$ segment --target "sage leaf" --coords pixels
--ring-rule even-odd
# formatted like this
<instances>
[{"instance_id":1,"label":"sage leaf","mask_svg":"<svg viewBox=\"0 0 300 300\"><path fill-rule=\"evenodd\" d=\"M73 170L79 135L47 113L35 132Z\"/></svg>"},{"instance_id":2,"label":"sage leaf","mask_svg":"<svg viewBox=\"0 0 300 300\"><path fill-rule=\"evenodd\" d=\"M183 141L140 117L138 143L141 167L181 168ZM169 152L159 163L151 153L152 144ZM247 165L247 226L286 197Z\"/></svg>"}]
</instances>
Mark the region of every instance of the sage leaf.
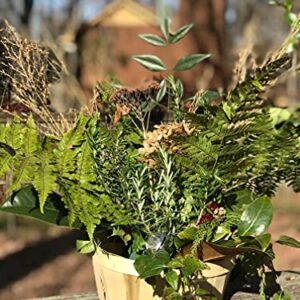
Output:
<instances>
[{"instance_id":1,"label":"sage leaf","mask_svg":"<svg viewBox=\"0 0 300 300\"><path fill-rule=\"evenodd\" d=\"M165 274L165 278L166 280L174 290L177 290L178 286L178 283L179 277L176 271L170 271Z\"/></svg>"},{"instance_id":2,"label":"sage leaf","mask_svg":"<svg viewBox=\"0 0 300 300\"><path fill-rule=\"evenodd\" d=\"M240 221L238 224L238 233L240 236L244 236L259 235L265 232L265 231L269 226L272 220L273 212L272 205L270 200L267 196L263 196L254 201L248 205L242 214Z\"/></svg>"},{"instance_id":3,"label":"sage leaf","mask_svg":"<svg viewBox=\"0 0 300 300\"><path fill-rule=\"evenodd\" d=\"M210 57L210 54L194 54L186 56L185 56L178 61L173 69L175 71L184 71L192 68L197 64Z\"/></svg>"},{"instance_id":4,"label":"sage leaf","mask_svg":"<svg viewBox=\"0 0 300 300\"><path fill-rule=\"evenodd\" d=\"M143 40L152 45L157 46L162 46L166 45L165 41L160 37L158 35L152 34L140 34L139 37Z\"/></svg>"},{"instance_id":5,"label":"sage leaf","mask_svg":"<svg viewBox=\"0 0 300 300\"><path fill-rule=\"evenodd\" d=\"M295 248L300 248L300 242L293 238L285 235L281 235L283 236L280 236L278 240L276 242L283 245L289 246Z\"/></svg>"},{"instance_id":6,"label":"sage leaf","mask_svg":"<svg viewBox=\"0 0 300 300\"><path fill-rule=\"evenodd\" d=\"M170 42L173 44L179 41L186 36L187 33L192 29L194 25L193 24L189 24L187 25L186 25L178 29L172 37L171 36Z\"/></svg>"},{"instance_id":7,"label":"sage leaf","mask_svg":"<svg viewBox=\"0 0 300 300\"><path fill-rule=\"evenodd\" d=\"M167 69L166 67L160 58L154 55L138 55L132 57L133 59L149 70L154 71L164 71Z\"/></svg>"}]
</instances>

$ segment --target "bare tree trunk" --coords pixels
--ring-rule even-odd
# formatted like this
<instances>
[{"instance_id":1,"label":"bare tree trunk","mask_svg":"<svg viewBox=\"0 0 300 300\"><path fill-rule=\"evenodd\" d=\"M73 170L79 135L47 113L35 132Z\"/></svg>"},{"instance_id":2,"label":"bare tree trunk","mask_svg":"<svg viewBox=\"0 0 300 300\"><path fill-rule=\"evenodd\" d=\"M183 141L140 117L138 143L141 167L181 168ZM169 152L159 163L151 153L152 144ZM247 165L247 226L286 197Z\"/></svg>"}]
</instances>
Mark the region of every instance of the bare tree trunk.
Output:
<instances>
[{"instance_id":1,"label":"bare tree trunk","mask_svg":"<svg viewBox=\"0 0 300 300\"><path fill-rule=\"evenodd\" d=\"M195 25L192 32L193 33L195 42L200 53L211 53L211 62L214 72L211 84L214 87L223 86L221 87L226 87L228 82L228 73L225 64L226 61L225 56L226 45L225 44L225 0L181 0L179 13L181 25L190 23L194 23Z\"/></svg>"},{"instance_id":2,"label":"bare tree trunk","mask_svg":"<svg viewBox=\"0 0 300 300\"><path fill-rule=\"evenodd\" d=\"M34 3L34 0L24 0L23 5L23 11L20 16L21 26L20 26L22 34L29 36L30 26L30 21Z\"/></svg>"}]
</instances>

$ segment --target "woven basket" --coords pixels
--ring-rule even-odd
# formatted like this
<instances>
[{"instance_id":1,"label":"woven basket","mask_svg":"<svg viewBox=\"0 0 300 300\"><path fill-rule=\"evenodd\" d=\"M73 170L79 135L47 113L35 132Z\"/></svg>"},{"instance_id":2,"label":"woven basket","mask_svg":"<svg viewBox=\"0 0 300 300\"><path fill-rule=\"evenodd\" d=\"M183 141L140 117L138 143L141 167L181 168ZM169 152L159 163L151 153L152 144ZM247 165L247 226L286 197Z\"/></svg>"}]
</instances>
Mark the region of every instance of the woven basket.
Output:
<instances>
[{"instance_id":1,"label":"woven basket","mask_svg":"<svg viewBox=\"0 0 300 300\"><path fill-rule=\"evenodd\" d=\"M93 257L93 264L97 288L99 299L104 300L161 300L162 298L154 294L152 286L145 281L138 278L138 274L134 267L134 261L117 255L104 252L99 248ZM223 298L223 294L231 271L234 266L234 259L231 257L213 262L207 263L210 269L204 270L202 275L207 279L201 286L216 296L220 300Z\"/></svg>"}]
</instances>

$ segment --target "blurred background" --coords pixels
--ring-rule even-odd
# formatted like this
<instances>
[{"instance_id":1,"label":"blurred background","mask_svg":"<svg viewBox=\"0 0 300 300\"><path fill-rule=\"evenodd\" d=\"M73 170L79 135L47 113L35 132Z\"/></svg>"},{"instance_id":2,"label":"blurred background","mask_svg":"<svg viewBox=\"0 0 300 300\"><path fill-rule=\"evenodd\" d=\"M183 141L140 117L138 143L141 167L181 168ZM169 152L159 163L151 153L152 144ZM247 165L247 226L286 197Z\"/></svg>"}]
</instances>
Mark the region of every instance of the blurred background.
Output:
<instances>
[{"instance_id":1,"label":"blurred background","mask_svg":"<svg viewBox=\"0 0 300 300\"><path fill-rule=\"evenodd\" d=\"M136 87L148 83L154 76L129 58L134 54L155 54L171 65L184 55L198 52L211 54L210 60L191 71L180 73L188 95L204 88L226 90L231 84L234 65L242 51L249 50L253 61L261 62L268 53L280 45L289 31L289 27L283 7L270 6L267 0L104 0L0 0L0 17L5 18L24 36L39 42L53 49L55 55L65 63L66 71L61 81L52 87L51 107L58 112L65 112L89 103L93 97L93 88L97 81L107 78L118 78L125 86ZM90 257L75 252L75 242L78 237L78 233L17 217L0 214L0 299L13 300L54 295L94 291L95 287ZM276 239L281 233L300 239L300 197L285 186L281 186L274 200L275 214L273 223L270 229ZM189 35L174 47L164 50L148 45L136 36L140 33L159 33L158 20L167 15L172 17L174 29L189 23L194 23L195 27ZM299 105L299 81L295 75L284 79L265 96L277 106ZM279 270L300 268L300 251L275 246L277 256L275 264ZM294 0L294 13L300 12L300 0ZM2 186L0 202L4 200ZM294 58L296 64L298 58L296 54Z\"/></svg>"}]
</instances>

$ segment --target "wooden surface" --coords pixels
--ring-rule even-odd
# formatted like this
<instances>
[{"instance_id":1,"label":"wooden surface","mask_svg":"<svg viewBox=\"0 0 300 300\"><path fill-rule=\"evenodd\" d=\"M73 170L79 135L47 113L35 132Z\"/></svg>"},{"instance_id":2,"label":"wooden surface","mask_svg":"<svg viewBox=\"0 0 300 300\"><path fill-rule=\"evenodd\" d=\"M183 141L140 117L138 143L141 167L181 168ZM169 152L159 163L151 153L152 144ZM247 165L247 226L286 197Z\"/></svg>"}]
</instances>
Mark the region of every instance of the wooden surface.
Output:
<instances>
[{"instance_id":1,"label":"wooden surface","mask_svg":"<svg viewBox=\"0 0 300 300\"><path fill-rule=\"evenodd\" d=\"M259 300L257 280L256 279L251 283L246 284L240 280L236 279L232 279L229 283L226 294L224 300ZM282 272L279 276L278 280L282 287L287 290L290 294L292 300L300 300L300 269L295 271L290 271ZM85 294L70 295L60 296L55 296L51 297L30 299L31 300L98 300L96 293L87 293Z\"/></svg>"}]
</instances>

